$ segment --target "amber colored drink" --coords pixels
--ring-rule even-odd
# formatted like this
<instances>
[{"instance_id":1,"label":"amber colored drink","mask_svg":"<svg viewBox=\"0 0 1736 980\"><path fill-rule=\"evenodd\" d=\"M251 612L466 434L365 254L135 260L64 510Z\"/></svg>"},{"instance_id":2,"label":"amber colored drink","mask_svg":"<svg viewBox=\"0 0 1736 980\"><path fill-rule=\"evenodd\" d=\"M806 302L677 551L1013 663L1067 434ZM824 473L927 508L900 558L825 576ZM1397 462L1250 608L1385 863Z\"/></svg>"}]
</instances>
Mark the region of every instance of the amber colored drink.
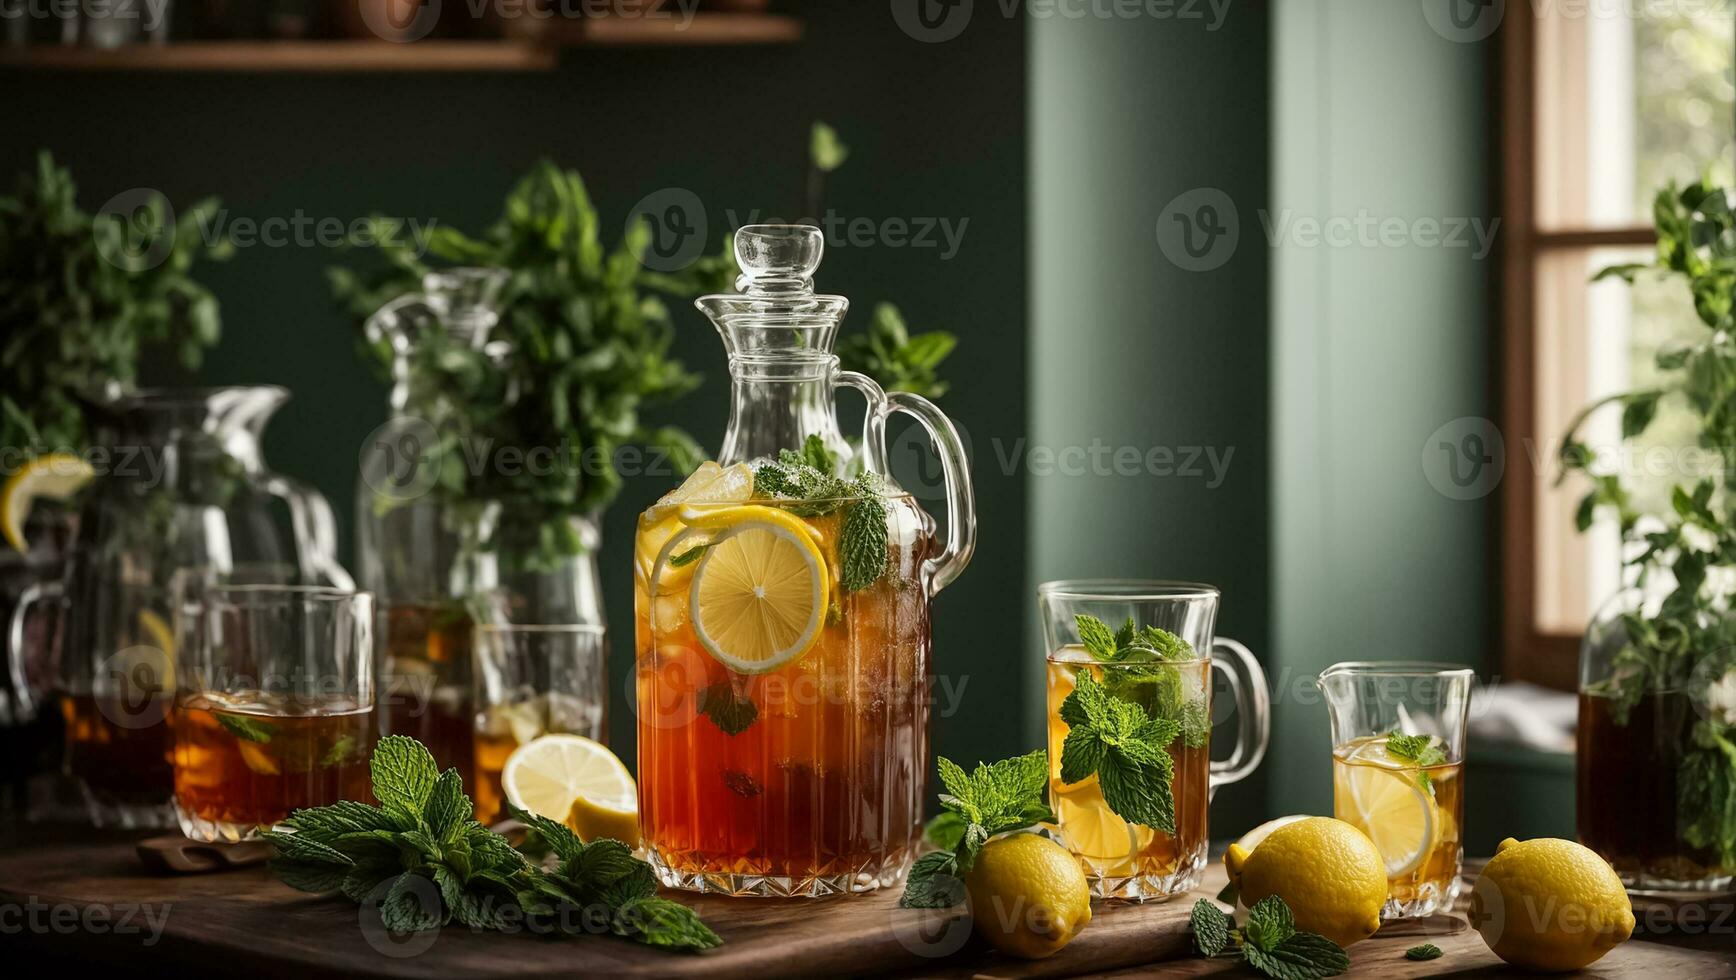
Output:
<instances>
[{"instance_id":1,"label":"amber colored drink","mask_svg":"<svg viewBox=\"0 0 1736 980\"><path fill-rule=\"evenodd\" d=\"M160 696L133 698L62 695L60 701L65 727L67 773L77 779L94 804L93 812L104 813L104 821L124 826L158 825L165 818L172 789L171 763L172 733L169 716L170 697Z\"/></svg>"},{"instance_id":2,"label":"amber colored drink","mask_svg":"<svg viewBox=\"0 0 1736 980\"><path fill-rule=\"evenodd\" d=\"M1335 816L1359 828L1375 843L1387 864L1389 888L1386 916L1414 916L1449 907L1458 893L1461 864L1464 797L1463 761L1423 765L1387 754L1387 736L1369 736L1336 746L1333 755Z\"/></svg>"},{"instance_id":3,"label":"amber colored drink","mask_svg":"<svg viewBox=\"0 0 1736 980\"><path fill-rule=\"evenodd\" d=\"M254 693L225 695L197 694L183 697L176 709L174 783L176 804L184 818L205 829L216 829L215 839L240 839L258 828L269 828L297 809L326 805L345 800L371 801L369 761L375 734L372 708L349 699L290 700Z\"/></svg>"},{"instance_id":4,"label":"amber colored drink","mask_svg":"<svg viewBox=\"0 0 1736 980\"><path fill-rule=\"evenodd\" d=\"M729 670L701 646L689 621L689 590L686 585L657 596L641 575L636 595L636 669L641 829L660 877L666 885L744 895L810 896L873 889L900 881L914 859L919 844L928 751L930 628L919 567L929 545L920 514L908 496L886 498L893 532L887 574L859 592L836 592L835 606L813 647L798 660L766 673L748 675ZM829 567L836 568L839 517L802 517L819 534ZM641 519L640 540L657 531Z\"/></svg>"},{"instance_id":5,"label":"amber colored drink","mask_svg":"<svg viewBox=\"0 0 1736 980\"><path fill-rule=\"evenodd\" d=\"M456 767L469 787L474 777L472 664L473 622L460 606L398 602L384 607L386 661L382 686L386 692L381 707L382 734L397 734L414 738L428 747L440 769Z\"/></svg>"},{"instance_id":6,"label":"amber colored drink","mask_svg":"<svg viewBox=\"0 0 1736 980\"><path fill-rule=\"evenodd\" d=\"M1179 737L1168 748L1174 766L1175 834L1128 822L1109 809L1095 775L1073 785L1061 782L1062 746L1070 728L1060 715L1061 705L1073 691L1078 671L1091 670L1095 678L1104 683L1117 668L1102 665L1081 647L1065 647L1048 657L1047 738L1051 765L1050 797L1063 843L1082 862L1095 897L1162 899L1188 890L1199 883L1207 855L1210 757L1209 734L1192 747ZM1209 718L1210 662L1204 659L1164 665L1185 700L1194 702L1201 718Z\"/></svg>"},{"instance_id":7,"label":"amber colored drink","mask_svg":"<svg viewBox=\"0 0 1736 980\"><path fill-rule=\"evenodd\" d=\"M1691 732L1701 716L1687 693L1679 692L1648 692L1632 708L1623 724L1618 724L1614 701L1609 697L1581 692L1577 752L1577 829L1580 842L1607 860L1630 887L1662 888L1693 887L1695 883L1736 873L1736 868L1720 867L1717 854L1709 848L1694 848L1681 838L1681 815L1678 808L1678 778L1683 748L1692 745Z\"/></svg>"}]
</instances>

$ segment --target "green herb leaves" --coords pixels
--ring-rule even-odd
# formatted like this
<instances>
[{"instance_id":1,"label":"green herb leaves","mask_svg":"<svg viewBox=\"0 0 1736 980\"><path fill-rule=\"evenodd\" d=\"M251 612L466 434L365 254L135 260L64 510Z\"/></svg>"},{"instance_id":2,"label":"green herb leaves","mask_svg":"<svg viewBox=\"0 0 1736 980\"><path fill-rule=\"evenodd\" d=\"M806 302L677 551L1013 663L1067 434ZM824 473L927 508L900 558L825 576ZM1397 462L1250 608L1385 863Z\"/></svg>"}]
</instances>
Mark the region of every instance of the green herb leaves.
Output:
<instances>
[{"instance_id":1,"label":"green herb leaves","mask_svg":"<svg viewBox=\"0 0 1736 980\"><path fill-rule=\"evenodd\" d=\"M1296 930L1291 909L1277 896L1268 896L1251 908L1245 929L1236 930L1233 917L1206 899L1197 900L1191 915L1196 947L1207 957L1238 949L1249 967L1274 980L1314 980L1343 974L1350 966L1345 951L1321 935Z\"/></svg>"},{"instance_id":2,"label":"green herb leaves","mask_svg":"<svg viewBox=\"0 0 1736 980\"><path fill-rule=\"evenodd\" d=\"M698 698L698 709L729 736L738 735L752 725L758 715L758 709L753 701L737 692L729 679L701 689Z\"/></svg>"},{"instance_id":3,"label":"green herb leaves","mask_svg":"<svg viewBox=\"0 0 1736 980\"><path fill-rule=\"evenodd\" d=\"M695 951L722 941L686 907L656 896L654 873L623 843L607 839L584 843L561 823L513 810L560 862L553 871L542 871L505 840L473 819L473 807L456 770L439 773L427 749L412 739L391 735L381 740L370 759L377 806L352 801L297 811L284 823L292 830L265 834L278 848L270 868L289 887L316 893L340 892L352 901L373 903L385 928L397 932L421 931L456 921L475 929L579 932L600 921L611 933L649 945Z\"/></svg>"},{"instance_id":4,"label":"green herb leaves","mask_svg":"<svg viewBox=\"0 0 1736 980\"><path fill-rule=\"evenodd\" d=\"M1042 750L991 764L980 764L968 775L958 766L942 756L937 763L945 791L939 800L948 812L932 821L926 833L933 842L952 842L950 848L920 857L911 871L900 905L915 908L946 908L963 901L962 875L973 866L978 853L992 836L1055 820L1043 797L1048 777L1048 754Z\"/></svg>"},{"instance_id":5,"label":"green herb leaves","mask_svg":"<svg viewBox=\"0 0 1736 980\"><path fill-rule=\"evenodd\" d=\"M1408 949L1405 954L1405 959L1413 961L1428 961L1440 958L1444 955L1443 950L1438 946L1431 943L1426 943Z\"/></svg>"},{"instance_id":6,"label":"green herb leaves","mask_svg":"<svg viewBox=\"0 0 1736 980\"><path fill-rule=\"evenodd\" d=\"M1432 796L1434 791L1432 780L1426 769L1446 762L1448 757L1443 747L1430 735L1410 735L1394 732L1389 735L1385 746L1387 754L1393 758L1414 763L1420 768L1417 777L1419 786Z\"/></svg>"},{"instance_id":7,"label":"green herb leaves","mask_svg":"<svg viewBox=\"0 0 1736 980\"><path fill-rule=\"evenodd\" d=\"M1061 779L1067 784L1077 783L1096 773L1102 793L1111 810L1124 819L1173 834L1176 830L1172 782L1175 768L1167 747L1182 731L1178 721L1150 717L1139 704L1113 697L1086 669L1076 674L1075 689L1060 706L1060 716L1070 727L1063 744Z\"/></svg>"},{"instance_id":8,"label":"green herb leaves","mask_svg":"<svg viewBox=\"0 0 1736 980\"><path fill-rule=\"evenodd\" d=\"M889 555L888 515L880 481L868 472L849 482L835 475L838 460L817 435L809 435L800 452L784 450L776 461L762 462L755 470L754 496L778 499L789 512L800 517L822 516L844 509L839 538L840 584L845 592L857 592L874 584L885 574Z\"/></svg>"},{"instance_id":9,"label":"green herb leaves","mask_svg":"<svg viewBox=\"0 0 1736 980\"><path fill-rule=\"evenodd\" d=\"M845 337L839 345L838 353L844 369L862 372L873 377L888 391L906 391L933 399L944 395L949 385L938 377L938 367L955 349L957 341L955 335L940 331L911 335L898 308L891 303L880 303L875 307L866 332Z\"/></svg>"}]
</instances>

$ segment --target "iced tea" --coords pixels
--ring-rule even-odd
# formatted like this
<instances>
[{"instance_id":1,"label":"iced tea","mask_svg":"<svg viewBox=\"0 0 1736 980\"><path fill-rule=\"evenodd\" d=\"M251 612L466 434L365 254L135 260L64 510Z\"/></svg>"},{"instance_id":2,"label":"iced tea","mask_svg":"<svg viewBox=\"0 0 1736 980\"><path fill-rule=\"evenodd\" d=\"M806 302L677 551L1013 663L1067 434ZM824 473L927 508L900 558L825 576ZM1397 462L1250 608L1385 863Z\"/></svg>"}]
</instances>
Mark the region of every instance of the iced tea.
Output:
<instances>
[{"instance_id":1,"label":"iced tea","mask_svg":"<svg viewBox=\"0 0 1736 980\"><path fill-rule=\"evenodd\" d=\"M1458 893L1462 851L1464 792L1463 761L1448 761L1445 747L1433 738L1400 755L1388 750L1392 735L1361 737L1333 748L1335 816L1361 829L1376 844L1386 864L1389 884L1388 917L1413 915L1450 907Z\"/></svg>"},{"instance_id":2,"label":"iced tea","mask_svg":"<svg viewBox=\"0 0 1736 980\"><path fill-rule=\"evenodd\" d=\"M65 766L67 773L78 780L91 805L89 809L99 826L159 826L165 821L173 788L171 768L172 737L169 716L170 697L163 695L128 697L81 695L62 695L60 701L65 733Z\"/></svg>"},{"instance_id":3,"label":"iced tea","mask_svg":"<svg viewBox=\"0 0 1736 980\"><path fill-rule=\"evenodd\" d=\"M175 716L174 790L178 814L192 837L235 841L284 820L294 810L349 800L371 802L369 761L375 736L372 706L344 697L298 699L253 692L229 694L196 694L180 699Z\"/></svg>"},{"instance_id":4,"label":"iced tea","mask_svg":"<svg viewBox=\"0 0 1736 980\"><path fill-rule=\"evenodd\" d=\"M473 622L462 606L455 604L395 603L385 607L383 619L385 655L383 685L387 694L380 711L382 734L397 734L414 738L428 747L440 769L456 767L469 787L474 777L473 733L475 712L472 691Z\"/></svg>"}]
</instances>

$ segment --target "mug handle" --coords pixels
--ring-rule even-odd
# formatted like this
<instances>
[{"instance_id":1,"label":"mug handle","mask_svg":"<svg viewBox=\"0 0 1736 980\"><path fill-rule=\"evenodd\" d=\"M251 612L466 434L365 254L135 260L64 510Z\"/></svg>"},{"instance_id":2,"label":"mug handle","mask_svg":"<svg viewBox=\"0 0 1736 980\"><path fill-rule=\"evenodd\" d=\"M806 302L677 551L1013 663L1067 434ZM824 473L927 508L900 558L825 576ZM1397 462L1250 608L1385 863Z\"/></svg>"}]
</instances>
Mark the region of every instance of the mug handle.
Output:
<instances>
[{"instance_id":1,"label":"mug handle","mask_svg":"<svg viewBox=\"0 0 1736 980\"><path fill-rule=\"evenodd\" d=\"M1269 743L1271 710L1269 688L1264 670L1246 646L1232 639L1216 638L1213 644L1212 667L1223 671L1236 703L1238 722L1238 738L1234 749L1226 760L1210 762L1209 790L1240 781L1253 772L1263 759Z\"/></svg>"},{"instance_id":2,"label":"mug handle","mask_svg":"<svg viewBox=\"0 0 1736 980\"><path fill-rule=\"evenodd\" d=\"M31 584L22 592L10 618L7 637L7 666L11 686L15 723L23 723L35 717L37 708L29 683L25 645L25 634L29 610L32 605L45 600L59 600L63 594L63 585L57 581Z\"/></svg>"}]
</instances>

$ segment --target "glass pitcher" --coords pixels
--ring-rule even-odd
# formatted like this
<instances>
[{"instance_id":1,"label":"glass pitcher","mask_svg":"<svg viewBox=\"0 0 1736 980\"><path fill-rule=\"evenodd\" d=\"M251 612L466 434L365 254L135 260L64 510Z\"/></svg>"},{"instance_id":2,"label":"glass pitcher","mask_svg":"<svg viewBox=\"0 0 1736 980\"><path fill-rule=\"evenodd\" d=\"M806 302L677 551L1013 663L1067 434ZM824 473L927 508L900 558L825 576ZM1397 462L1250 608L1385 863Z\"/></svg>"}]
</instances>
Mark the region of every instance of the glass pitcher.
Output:
<instances>
[{"instance_id":1,"label":"glass pitcher","mask_svg":"<svg viewBox=\"0 0 1736 980\"><path fill-rule=\"evenodd\" d=\"M289 395L281 386L208 388L144 390L90 406L95 428L94 478L80 495L76 538L62 579L29 588L14 612L8 653L14 665L30 658L21 624L35 602L52 603L61 617L55 684L65 728L65 769L78 781L91 820L99 826L172 826L169 709L174 690L174 597L190 576L206 582L353 585L336 558L335 525L329 506L317 491L267 470L259 448L263 426Z\"/></svg>"},{"instance_id":2,"label":"glass pitcher","mask_svg":"<svg viewBox=\"0 0 1736 980\"><path fill-rule=\"evenodd\" d=\"M419 352L436 331L502 364L513 354L510 342L495 336L505 269L462 268L426 275L422 292L405 295L382 307L365 325L368 339L393 351L392 419L365 444L356 506L360 576L377 598L382 662L380 719L384 732L411 736L426 744L442 767L457 767L469 783L473 775L472 634L476 622L554 625L603 625L602 599L595 558L600 536L594 519L576 519L569 523L577 551L554 564L530 567L510 559L503 543L519 538L511 510L492 500L458 500L433 493L437 466L424 465L441 439L438 421L450 408L445 393L415 368Z\"/></svg>"},{"instance_id":3,"label":"glass pitcher","mask_svg":"<svg viewBox=\"0 0 1736 980\"><path fill-rule=\"evenodd\" d=\"M848 301L811 289L824 246L820 229L804 226L748 226L735 236L739 293L702 297L697 304L716 324L729 355L733 399L722 454L640 517L635 548L639 798L642 835L659 878L666 886L736 895L815 896L892 886L905 876L918 850L928 760L931 599L963 570L975 547L974 503L965 455L953 424L927 400L907 393L886 393L869 377L841 370L832 347ZM934 440L946 478L946 540L936 542L933 521L889 477L884 440L887 419L899 411L915 416ZM861 459L852 464L834 412L834 392L844 386L861 391L868 401Z\"/></svg>"}]
</instances>

